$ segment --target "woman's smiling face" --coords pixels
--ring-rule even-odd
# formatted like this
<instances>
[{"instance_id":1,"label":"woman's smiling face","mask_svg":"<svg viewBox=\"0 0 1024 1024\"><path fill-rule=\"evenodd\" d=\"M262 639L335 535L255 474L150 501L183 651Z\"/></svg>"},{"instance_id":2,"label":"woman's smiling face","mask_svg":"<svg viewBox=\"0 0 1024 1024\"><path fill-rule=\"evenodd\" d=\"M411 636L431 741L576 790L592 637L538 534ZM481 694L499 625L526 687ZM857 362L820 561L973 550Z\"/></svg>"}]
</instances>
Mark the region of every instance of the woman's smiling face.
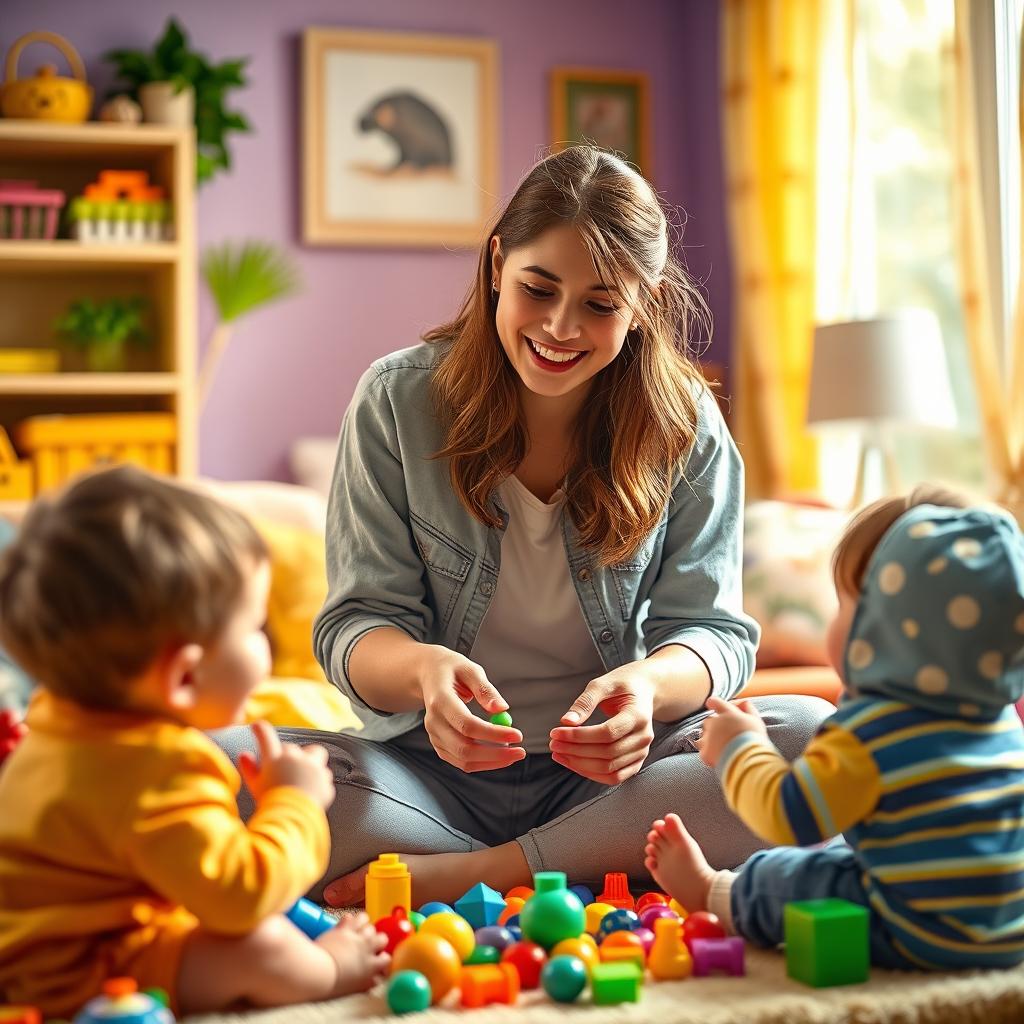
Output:
<instances>
[{"instance_id":1,"label":"woman's smiling face","mask_svg":"<svg viewBox=\"0 0 1024 1024\"><path fill-rule=\"evenodd\" d=\"M526 389L542 397L563 397L583 386L619 355L630 327L639 289L639 277L624 276L624 295L601 283L592 259L577 229L564 223L548 229L530 243L505 253L498 235L491 239L492 282L499 290L495 325L504 350Z\"/></svg>"}]
</instances>

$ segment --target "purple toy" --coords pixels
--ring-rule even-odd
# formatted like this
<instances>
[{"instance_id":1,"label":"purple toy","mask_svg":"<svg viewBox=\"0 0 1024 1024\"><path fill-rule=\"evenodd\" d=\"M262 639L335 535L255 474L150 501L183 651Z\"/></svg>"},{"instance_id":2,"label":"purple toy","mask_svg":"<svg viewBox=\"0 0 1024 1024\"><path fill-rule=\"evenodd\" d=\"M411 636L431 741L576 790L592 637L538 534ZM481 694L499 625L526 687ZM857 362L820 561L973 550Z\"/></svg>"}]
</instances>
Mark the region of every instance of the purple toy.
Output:
<instances>
[{"instance_id":1,"label":"purple toy","mask_svg":"<svg viewBox=\"0 0 1024 1024\"><path fill-rule=\"evenodd\" d=\"M496 925L491 925L476 929L475 938L477 946L490 946L502 951L516 940L507 927Z\"/></svg>"},{"instance_id":2,"label":"purple toy","mask_svg":"<svg viewBox=\"0 0 1024 1024\"><path fill-rule=\"evenodd\" d=\"M633 935L640 939L644 949L645 954L649 954L652 945L655 939L655 935L653 931L648 928L641 926L633 930Z\"/></svg>"},{"instance_id":3,"label":"purple toy","mask_svg":"<svg viewBox=\"0 0 1024 1024\"><path fill-rule=\"evenodd\" d=\"M652 904L641 911L639 915L639 919L641 926L649 929L654 930L654 921L663 917L674 917L678 919L678 915L667 906L663 904Z\"/></svg>"},{"instance_id":4,"label":"purple toy","mask_svg":"<svg viewBox=\"0 0 1024 1024\"><path fill-rule=\"evenodd\" d=\"M690 944L690 950L693 962L693 977L705 977L717 971L736 977L745 975L745 946L742 938L735 936L726 938L693 939Z\"/></svg>"}]
</instances>

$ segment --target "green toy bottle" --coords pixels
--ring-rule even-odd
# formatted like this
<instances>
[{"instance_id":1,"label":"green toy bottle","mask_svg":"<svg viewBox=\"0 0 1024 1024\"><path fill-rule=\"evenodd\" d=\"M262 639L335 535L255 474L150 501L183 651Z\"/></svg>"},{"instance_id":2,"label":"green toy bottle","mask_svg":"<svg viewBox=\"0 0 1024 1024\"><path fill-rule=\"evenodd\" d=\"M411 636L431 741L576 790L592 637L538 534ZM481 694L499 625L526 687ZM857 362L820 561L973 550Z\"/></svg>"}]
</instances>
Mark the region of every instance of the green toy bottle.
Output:
<instances>
[{"instance_id":1,"label":"green toy bottle","mask_svg":"<svg viewBox=\"0 0 1024 1024\"><path fill-rule=\"evenodd\" d=\"M568 938L578 938L585 929L585 911L582 903L576 894L567 890L567 879L564 872L539 872L534 875L535 893L520 910L520 924L523 936L547 949Z\"/></svg>"}]
</instances>

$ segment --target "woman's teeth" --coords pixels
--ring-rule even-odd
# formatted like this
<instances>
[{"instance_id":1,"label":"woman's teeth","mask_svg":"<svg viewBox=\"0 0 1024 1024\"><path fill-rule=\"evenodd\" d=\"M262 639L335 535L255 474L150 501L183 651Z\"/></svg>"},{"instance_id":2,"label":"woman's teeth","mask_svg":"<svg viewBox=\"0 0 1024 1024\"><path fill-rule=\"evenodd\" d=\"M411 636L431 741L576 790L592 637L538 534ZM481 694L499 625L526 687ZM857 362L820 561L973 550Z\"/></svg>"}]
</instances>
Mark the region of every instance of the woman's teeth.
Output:
<instances>
[{"instance_id":1,"label":"woman's teeth","mask_svg":"<svg viewBox=\"0 0 1024 1024\"><path fill-rule=\"evenodd\" d=\"M562 352L550 349L538 343L529 337L527 340L533 349L541 356L549 361L557 363L562 363L571 361L580 357L585 353L579 352Z\"/></svg>"}]
</instances>

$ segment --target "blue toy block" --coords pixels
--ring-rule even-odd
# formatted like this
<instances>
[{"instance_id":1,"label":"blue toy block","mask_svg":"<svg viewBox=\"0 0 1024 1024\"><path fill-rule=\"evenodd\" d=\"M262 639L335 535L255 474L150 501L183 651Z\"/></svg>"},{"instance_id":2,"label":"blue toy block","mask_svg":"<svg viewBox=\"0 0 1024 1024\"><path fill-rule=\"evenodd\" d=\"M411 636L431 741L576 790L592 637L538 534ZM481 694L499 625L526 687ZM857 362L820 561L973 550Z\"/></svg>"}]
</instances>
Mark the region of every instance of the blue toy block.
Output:
<instances>
[{"instance_id":1,"label":"blue toy block","mask_svg":"<svg viewBox=\"0 0 1024 1024\"><path fill-rule=\"evenodd\" d=\"M454 903L455 912L467 920L474 930L497 924L499 916L505 908L505 901L501 894L484 883L477 883Z\"/></svg>"},{"instance_id":2,"label":"blue toy block","mask_svg":"<svg viewBox=\"0 0 1024 1024\"><path fill-rule=\"evenodd\" d=\"M318 936L334 927L337 923L337 919L330 915L323 908L301 896L292 907L285 912L285 916L305 934L310 938L315 940Z\"/></svg>"}]
</instances>

